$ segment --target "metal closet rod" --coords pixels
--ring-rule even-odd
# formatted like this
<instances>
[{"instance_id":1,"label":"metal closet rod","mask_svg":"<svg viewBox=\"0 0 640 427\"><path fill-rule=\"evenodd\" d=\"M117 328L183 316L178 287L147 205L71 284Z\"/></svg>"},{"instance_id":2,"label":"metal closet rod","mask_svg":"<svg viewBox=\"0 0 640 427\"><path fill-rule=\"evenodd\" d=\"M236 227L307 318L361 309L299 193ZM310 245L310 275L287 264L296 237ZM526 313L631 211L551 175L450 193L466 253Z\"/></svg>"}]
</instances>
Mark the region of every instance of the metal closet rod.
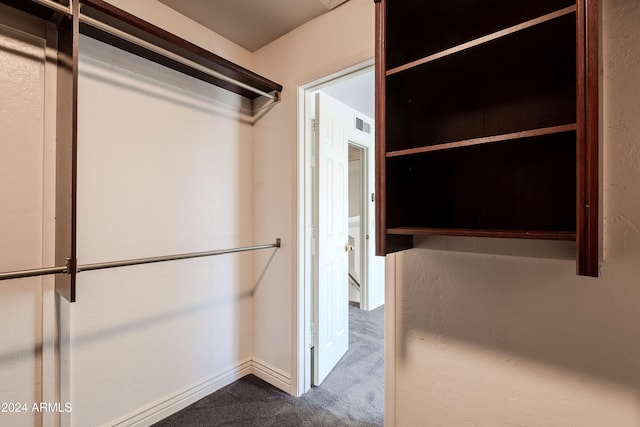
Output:
<instances>
[{"instance_id":1,"label":"metal closet rod","mask_svg":"<svg viewBox=\"0 0 640 427\"><path fill-rule=\"evenodd\" d=\"M26 270L10 272L0 273L0 280L3 280L32 277L54 274L67 273L69 272L66 266L64 267L55 267Z\"/></svg>"},{"instance_id":2,"label":"metal closet rod","mask_svg":"<svg viewBox=\"0 0 640 427\"><path fill-rule=\"evenodd\" d=\"M210 251L187 253L175 255L152 257L118 261L79 265L76 269L77 272L105 269L170 261L212 256L226 254L281 247L281 239L277 238L275 242L276 243ZM0 280L4 280L30 277L64 273L70 273L69 266L63 267L54 267L19 271L0 273Z\"/></svg>"},{"instance_id":3,"label":"metal closet rod","mask_svg":"<svg viewBox=\"0 0 640 427\"><path fill-rule=\"evenodd\" d=\"M277 238L275 243L269 244L229 249L200 252L189 253L167 256L150 257L119 261L108 262L80 265L77 268L77 272L89 271L112 268L145 264L169 261L195 258L213 256L225 254L273 248L279 248L281 245L281 239Z\"/></svg>"},{"instance_id":4,"label":"metal closet rod","mask_svg":"<svg viewBox=\"0 0 640 427\"><path fill-rule=\"evenodd\" d=\"M127 41L170 59L214 77L275 101L279 99L277 94L269 93L237 80L183 57L123 31L106 24L94 18L84 15L80 13L79 18L80 22L88 25ZM37 3L69 15L73 14L70 8L51 0L31 0Z\"/></svg>"}]
</instances>

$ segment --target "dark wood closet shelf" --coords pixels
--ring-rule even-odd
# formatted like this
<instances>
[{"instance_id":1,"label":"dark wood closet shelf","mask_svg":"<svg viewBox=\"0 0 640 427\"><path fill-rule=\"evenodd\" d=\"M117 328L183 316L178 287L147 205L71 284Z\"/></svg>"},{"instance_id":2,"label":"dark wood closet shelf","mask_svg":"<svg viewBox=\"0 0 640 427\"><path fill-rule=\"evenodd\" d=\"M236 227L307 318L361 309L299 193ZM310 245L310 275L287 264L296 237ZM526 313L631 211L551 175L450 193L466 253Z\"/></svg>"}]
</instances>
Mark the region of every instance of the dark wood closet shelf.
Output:
<instances>
[{"instance_id":1,"label":"dark wood closet shelf","mask_svg":"<svg viewBox=\"0 0 640 427\"><path fill-rule=\"evenodd\" d=\"M98 21L103 24L134 37L192 63L196 63L199 67L190 66L95 27L84 22L81 17L73 17L73 20L79 20L79 32L86 35L172 69L238 94L253 100L263 95L242 86L247 85L278 99L282 86L245 68L118 8L102 0L76 0L80 7L78 14ZM1 3L35 16L55 23L62 27L69 27L72 16L29 0L0 0ZM200 67L225 77L219 78L203 71ZM228 81L224 78L234 79L241 84ZM65 7L64 3L59 3Z\"/></svg>"},{"instance_id":2,"label":"dark wood closet shelf","mask_svg":"<svg viewBox=\"0 0 640 427\"><path fill-rule=\"evenodd\" d=\"M81 8L81 14L95 19L109 26L126 33L207 68L267 93L278 93L282 91L282 86L232 62L162 29L101 0L80 0ZM217 78L111 34L81 22L80 27L81 33L135 54L152 61L241 95L254 100L260 95L230 82Z\"/></svg>"},{"instance_id":3,"label":"dark wood closet shelf","mask_svg":"<svg viewBox=\"0 0 640 427\"><path fill-rule=\"evenodd\" d=\"M572 241L576 239L576 232L548 231L535 231L513 230L486 230L453 228L437 228L415 227L399 227L386 229L386 233L394 235L432 235L449 236L472 237L509 238L532 239L555 240Z\"/></svg>"},{"instance_id":4,"label":"dark wood closet shelf","mask_svg":"<svg viewBox=\"0 0 640 427\"><path fill-rule=\"evenodd\" d=\"M484 137L471 139L415 148L392 151L386 153L387 158L404 156L416 154L471 146L497 142L512 141L520 139L566 132L577 130L577 126L574 122L573 124L564 125L511 133L507 134Z\"/></svg>"},{"instance_id":5,"label":"dark wood closet shelf","mask_svg":"<svg viewBox=\"0 0 640 427\"><path fill-rule=\"evenodd\" d=\"M467 42L457 46L435 53L400 66L395 67L386 71L386 75L389 76L436 60L495 40L518 32L555 19L576 12L576 6L574 5L525 22Z\"/></svg>"},{"instance_id":6,"label":"dark wood closet shelf","mask_svg":"<svg viewBox=\"0 0 640 427\"><path fill-rule=\"evenodd\" d=\"M388 109L386 115L386 151L390 152L469 140L576 123L576 90L575 15L566 14L559 17L464 51L386 77L387 92L386 104L397 108Z\"/></svg>"}]
</instances>

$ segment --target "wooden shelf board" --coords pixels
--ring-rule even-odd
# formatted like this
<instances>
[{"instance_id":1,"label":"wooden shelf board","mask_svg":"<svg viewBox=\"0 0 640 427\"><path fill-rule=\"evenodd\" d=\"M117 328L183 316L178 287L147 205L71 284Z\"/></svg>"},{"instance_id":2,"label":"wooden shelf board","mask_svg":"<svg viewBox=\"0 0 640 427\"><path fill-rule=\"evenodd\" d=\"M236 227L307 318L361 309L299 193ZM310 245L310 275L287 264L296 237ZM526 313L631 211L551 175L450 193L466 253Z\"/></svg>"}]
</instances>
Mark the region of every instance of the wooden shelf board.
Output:
<instances>
[{"instance_id":1,"label":"wooden shelf board","mask_svg":"<svg viewBox=\"0 0 640 427\"><path fill-rule=\"evenodd\" d=\"M386 71L386 77L424 64L471 48L526 29L560 17L571 13L575 13L577 9L576 4L525 22L487 35L436 53L391 69Z\"/></svg>"},{"instance_id":2,"label":"wooden shelf board","mask_svg":"<svg viewBox=\"0 0 640 427\"><path fill-rule=\"evenodd\" d=\"M83 15L87 16L160 48L245 84L265 92L282 92L282 86L272 81L171 33L122 10L102 0L80 0ZM99 29L81 23L80 28L81 33L101 41L178 71L228 90L254 100L258 95L236 84L215 77L166 57Z\"/></svg>"},{"instance_id":3,"label":"wooden shelf board","mask_svg":"<svg viewBox=\"0 0 640 427\"><path fill-rule=\"evenodd\" d=\"M441 144L393 151L386 153L387 158L403 156L444 150L448 149L464 147L489 143L515 140L532 137L548 135L572 131L576 131L577 127L576 123L570 124L530 130L498 135L471 139Z\"/></svg>"},{"instance_id":4,"label":"wooden shelf board","mask_svg":"<svg viewBox=\"0 0 640 427\"><path fill-rule=\"evenodd\" d=\"M480 237L507 238L537 239L548 240L557 240L574 241L576 238L576 232L550 231L537 231L515 230L487 230L473 229L451 228L399 227L397 228L389 228L386 230L387 234L398 235L430 235L453 236Z\"/></svg>"}]
</instances>

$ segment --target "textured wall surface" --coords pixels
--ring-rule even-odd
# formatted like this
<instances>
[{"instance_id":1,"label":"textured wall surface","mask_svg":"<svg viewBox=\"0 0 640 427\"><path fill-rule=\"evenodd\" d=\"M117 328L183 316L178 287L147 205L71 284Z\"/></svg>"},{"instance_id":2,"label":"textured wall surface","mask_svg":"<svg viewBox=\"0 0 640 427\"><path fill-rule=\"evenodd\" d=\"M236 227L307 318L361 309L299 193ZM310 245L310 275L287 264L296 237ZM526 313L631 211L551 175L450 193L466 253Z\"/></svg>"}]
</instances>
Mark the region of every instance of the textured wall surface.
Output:
<instances>
[{"instance_id":1,"label":"textured wall surface","mask_svg":"<svg viewBox=\"0 0 640 427\"><path fill-rule=\"evenodd\" d=\"M44 160L44 79L45 43L43 38L27 35L0 24L0 272L42 267L43 260L44 188L42 164ZM0 404L0 425L25 426L41 425L40 414L31 412L32 404L42 400L42 311L43 297L42 278L0 281ZM27 404L27 410L23 407L15 408L15 404Z\"/></svg>"},{"instance_id":2,"label":"textured wall surface","mask_svg":"<svg viewBox=\"0 0 640 427\"><path fill-rule=\"evenodd\" d=\"M82 36L80 46L78 161L78 263L82 264L223 249L252 244L252 172L252 129L239 112L239 97ZM223 382L227 375L237 374L252 354L252 253L247 253L80 273L78 277L77 302L71 305L70 355L71 399L75 408L71 416L72 425L113 425L145 411L159 411L176 396Z\"/></svg>"},{"instance_id":3,"label":"textured wall surface","mask_svg":"<svg viewBox=\"0 0 640 427\"><path fill-rule=\"evenodd\" d=\"M397 255L396 327L396 425L401 426L593 426L631 427L640 425L640 280L640 196L640 42L640 1L602 0L601 60L602 106L601 110L603 253L600 279L577 277L571 248L559 243L495 241L475 239L425 239L418 248Z\"/></svg>"}]
</instances>

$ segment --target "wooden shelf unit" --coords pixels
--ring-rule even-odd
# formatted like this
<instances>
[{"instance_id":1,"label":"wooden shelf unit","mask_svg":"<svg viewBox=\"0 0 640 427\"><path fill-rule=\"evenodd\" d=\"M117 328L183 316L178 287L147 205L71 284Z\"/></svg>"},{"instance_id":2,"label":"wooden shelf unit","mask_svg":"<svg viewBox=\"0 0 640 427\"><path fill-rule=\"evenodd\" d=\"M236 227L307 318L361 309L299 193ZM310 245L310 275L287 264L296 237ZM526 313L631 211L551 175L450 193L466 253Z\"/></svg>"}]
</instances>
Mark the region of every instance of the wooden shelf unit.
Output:
<instances>
[{"instance_id":1,"label":"wooden shelf unit","mask_svg":"<svg viewBox=\"0 0 640 427\"><path fill-rule=\"evenodd\" d=\"M376 4L377 214L377 251L379 255L413 247L413 235L432 235L517 238L577 241L577 274L598 276L598 214L597 85L592 84L597 75L597 0L547 0L525 3L502 0L425 3L419 0L377 0Z\"/></svg>"}]
</instances>

